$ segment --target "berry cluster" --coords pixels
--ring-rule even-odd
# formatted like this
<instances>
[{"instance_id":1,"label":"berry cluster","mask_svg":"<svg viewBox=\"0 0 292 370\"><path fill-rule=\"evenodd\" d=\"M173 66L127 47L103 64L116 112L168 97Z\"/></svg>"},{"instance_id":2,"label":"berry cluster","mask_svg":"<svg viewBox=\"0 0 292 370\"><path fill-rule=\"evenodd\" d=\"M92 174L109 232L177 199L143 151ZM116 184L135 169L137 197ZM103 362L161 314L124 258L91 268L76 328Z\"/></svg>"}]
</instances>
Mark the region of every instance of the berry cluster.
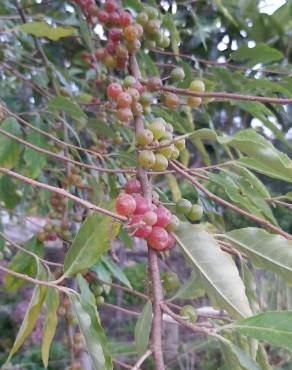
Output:
<instances>
[{"instance_id":1,"label":"berry cluster","mask_svg":"<svg viewBox=\"0 0 292 370\"><path fill-rule=\"evenodd\" d=\"M198 221L202 218L203 214L203 208L201 205L197 204L192 204L189 200L182 198L176 204L176 209L178 213L183 215L187 217L190 221Z\"/></svg>"},{"instance_id":2,"label":"berry cluster","mask_svg":"<svg viewBox=\"0 0 292 370\"><path fill-rule=\"evenodd\" d=\"M96 50L95 57L98 60L103 61L108 68L115 68L122 70L126 68L130 54L135 52L140 49L141 45L140 39L143 34L143 27L139 24L134 22L130 13L120 8L117 2L113 0L107 0L105 3L103 8L98 10L97 17L100 23L104 25L108 30L108 40L107 45L103 48Z\"/></svg>"},{"instance_id":3,"label":"berry cluster","mask_svg":"<svg viewBox=\"0 0 292 370\"><path fill-rule=\"evenodd\" d=\"M175 244L175 240L172 232L179 228L180 222L178 218L162 205L156 205L153 201L150 205L148 201L141 193L142 189L140 181L135 178L131 178L126 184L124 189L126 193L121 193L116 200L115 206L117 212L121 215L128 217L128 222L127 227L132 235L147 240L148 246L158 251L165 251L171 249Z\"/></svg>"},{"instance_id":4,"label":"berry cluster","mask_svg":"<svg viewBox=\"0 0 292 370\"><path fill-rule=\"evenodd\" d=\"M168 159L178 159L181 150L185 148L185 139L174 140L173 135L173 126L160 117L158 117L151 121L146 127L147 128L141 130L136 133L136 140L139 145L145 147L151 145L151 149L148 148L141 150L138 156L138 163L145 168L154 170L155 171L164 171L168 166Z\"/></svg>"},{"instance_id":5,"label":"berry cluster","mask_svg":"<svg viewBox=\"0 0 292 370\"><path fill-rule=\"evenodd\" d=\"M130 122L134 117L140 116L143 112L143 106L139 101L144 90L144 88L140 82L130 76L124 80L123 86L118 83L114 82L108 85L107 90L107 94L108 98L113 102L113 106L116 110L116 115L119 121L126 124Z\"/></svg>"},{"instance_id":6,"label":"berry cluster","mask_svg":"<svg viewBox=\"0 0 292 370\"><path fill-rule=\"evenodd\" d=\"M40 242L49 241L54 241L58 239L59 238L63 240L67 241L72 239L72 236L69 223L65 222L62 222L58 224L48 223L44 226L42 231L37 234L37 238Z\"/></svg>"},{"instance_id":7,"label":"berry cluster","mask_svg":"<svg viewBox=\"0 0 292 370\"><path fill-rule=\"evenodd\" d=\"M83 12L86 18L88 23L92 24L95 23L95 18L97 14L98 9L96 5L95 0L75 0L75 2L79 5Z\"/></svg>"}]
</instances>

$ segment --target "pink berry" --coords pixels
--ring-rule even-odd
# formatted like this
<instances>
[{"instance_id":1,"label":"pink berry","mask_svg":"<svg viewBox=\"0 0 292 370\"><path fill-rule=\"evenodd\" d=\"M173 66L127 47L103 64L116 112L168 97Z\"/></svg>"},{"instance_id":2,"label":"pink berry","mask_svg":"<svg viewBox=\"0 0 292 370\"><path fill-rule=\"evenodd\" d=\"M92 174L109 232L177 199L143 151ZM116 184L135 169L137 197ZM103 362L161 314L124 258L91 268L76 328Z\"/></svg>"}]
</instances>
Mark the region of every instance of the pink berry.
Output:
<instances>
[{"instance_id":1,"label":"pink berry","mask_svg":"<svg viewBox=\"0 0 292 370\"><path fill-rule=\"evenodd\" d=\"M150 206L147 199L145 198L140 194L133 193L132 196L136 201L136 207L135 214L143 214L143 215L148 211L149 211L151 207Z\"/></svg>"},{"instance_id":2,"label":"pink berry","mask_svg":"<svg viewBox=\"0 0 292 370\"><path fill-rule=\"evenodd\" d=\"M120 14L120 18L119 20L120 24L122 27L126 27L130 25L132 22L132 17L130 13L126 11L122 11Z\"/></svg>"},{"instance_id":3,"label":"pink berry","mask_svg":"<svg viewBox=\"0 0 292 370\"><path fill-rule=\"evenodd\" d=\"M118 6L117 2L113 0L108 0L106 1L104 6L106 11L110 13L116 10Z\"/></svg>"},{"instance_id":4,"label":"pink berry","mask_svg":"<svg viewBox=\"0 0 292 370\"><path fill-rule=\"evenodd\" d=\"M47 236L47 240L50 241L55 241L58 237L56 233L57 232L51 231L50 231Z\"/></svg>"},{"instance_id":5,"label":"pink berry","mask_svg":"<svg viewBox=\"0 0 292 370\"><path fill-rule=\"evenodd\" d=\"M134 225L132 226L135 227L135 231L133 235L136 237L143 238L147 238L150 234L152 230L152 227L148 225L146 225L143 221L143 215L139 214L138 215L134 215L132 216L130 221L130 225Z\"/></svg>"},{"instance_id":6,"label":"pink berry","mask_svg":"<svg viewBox=\"0 0 292 370\"><path fill-rule=\"evenodd\" d=\"M171 220L171 216L172 216L169 210L163 206L159 206L155 211L155 212L157 215L157 221L155 225L156 226L162 227L166 227L169 223Z\"/></svg>"},{"instance_id":7,"label":"pink berry","mask_svg":"<svg viewBox=\"0 0 292 370\"><path fill-rule=\"evenodd\" d=\"M167 250L171 249L175 246L176 242L176 240L172 233L169 233L168 236L168 243L166 249Z\"/></svg>"},{"instance_id":8,"label":"pink berry","mask_svg":"<svg viewBox=\"0 0 292 370\"><path fill-rule=\"evenodd\" d=\"M157 222L157 218L158 220L157 214L153 211L149 211L145 213L143 217L143 220L147 225L152 226L156 224Z\"/></svg>"},{"instance_id":9,"label":"pink berry","mask_svg":"<svg viewBox=\"0 0 292 370\"><path fill-rule=\"evenodd\" d=\"M121 92L123 92L122 86L120 84L116 83L112 83L107 86L107 94L110 99L112 99L116 100Z\"/></svg>"},{"instance_id":10,"label":"pink berry","mask_svg":"<svg viewBox=\"0 0 292 370\"><path fill-rule=\"evenodd\" d=\"M143 85L138 81L136 81L133 85L132 87L138 91L140 95L144 92L145 89Z\"/></svg>"},{"instance_id":11,"label":"pink berry","mask_svg":"<svg viewBox=\"0 0 292 370\"><path fill-rule=\"evenodd\" d=\"M142 190L141 184L139 180L135 178L131 178L133 179L128 180L126 184L125 185L124 190L125 188L126 193L140 193Z\"/></svg>"},{"instance_id":12,"label":"pink berry","mask_svg":"<svg viewBox=\"0 0 292 370\"><path fill-rule=\"evenodd\" d=\"M98 10L97 16L98 20L102 23L104 23L108 22L109 18L109 13L104 10Z\"/></svg>"},{"instance_id":13,"label":"pink berry","mask_svg":"<svg viewBox=\"0 0 292 370\"><path fill-rule=\"evenodd\" d=\"M106 48L106 50L108 54L113 54L111 55L115 54L116 43L111 40L110 40L107 45Z\"/></svg>"},{"instance_id":14,"label":"pink berry","mask_svg":"<svg viewBox=\"0 0 292 370\"><path fill-rule=\"evenodd\" d=\"M167 246L169 241L168 234L166 230L160 227L154 226L156 227L153 227L151 232L147 239L148 245L152 248L158 251L163 251Z\"/></svg>"},{"instance_id":15,"label":"pink berry","mask_svg":"<svg viewBox=\"0 0 292 370\"><path fill-rule=\"evenodd\" d=\"M118 28L113 27L113 29L112 27L109 31L108 37L109 35L109 39L115 42L116 42L120 41L122 33L122 31Z\"/></svg>"},{"instance_id":16,"label":"pink berry","mask_svg":"<svg viewBox=\"0 0 292 370\"><path fill-rule=\"evenodd\" d=\"M114 12L109 13L109 23L111 23L113 25L119 25L120 23L120 16L118 12L114 11Z\"/></svg>"},{"instance_id":17,"label":"pink berry","mask_svg":"<svg viewBox=\"0 0 292 370\"><path fill-rule=\"evenodd\" d=\"M120 194L116 200L115 206L116 210L120 215L127 216L133 214L136 208L136 202L134 198L131 195L122 193L124 194Z\"/></svg>"}]
</instances>

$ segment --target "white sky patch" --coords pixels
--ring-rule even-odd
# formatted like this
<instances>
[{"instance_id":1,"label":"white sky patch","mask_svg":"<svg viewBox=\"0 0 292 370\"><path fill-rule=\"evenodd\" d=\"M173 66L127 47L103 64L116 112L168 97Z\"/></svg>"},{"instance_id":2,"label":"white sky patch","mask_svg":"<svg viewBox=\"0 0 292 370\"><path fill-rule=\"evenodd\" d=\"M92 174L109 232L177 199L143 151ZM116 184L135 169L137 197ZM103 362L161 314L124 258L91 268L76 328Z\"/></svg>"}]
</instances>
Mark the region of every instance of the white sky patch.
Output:
<instances>
[{"instance_id":1,"label":"white sky patch","mask_svg":"<svg viewBox=\"0 0 292 370\"><path fill-rule=\"evenodd\" d=\"M286 0L262 0L259 4L259 9L260 13L264 13L270 15L272 14L278 9L286 3Z\"/></svg>"}]
</instances>

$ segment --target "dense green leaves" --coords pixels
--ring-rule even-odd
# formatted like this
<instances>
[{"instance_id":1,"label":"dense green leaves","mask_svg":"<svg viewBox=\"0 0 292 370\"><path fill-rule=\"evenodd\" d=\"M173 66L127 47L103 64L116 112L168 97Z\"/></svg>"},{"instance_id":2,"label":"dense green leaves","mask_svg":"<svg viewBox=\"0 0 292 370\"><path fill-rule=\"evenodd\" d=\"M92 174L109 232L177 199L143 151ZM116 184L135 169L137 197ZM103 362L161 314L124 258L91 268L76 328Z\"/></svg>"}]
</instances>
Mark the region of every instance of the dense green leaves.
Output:
<instances>
[{"instance_id":1,"label":"dense green leaves","mask_svg":"<svg viewBox=\"0 0 292 370\"><path fill-rule=\"evenodd\" d=\"M292 349L292 331L291 327L292 317L292 311L273 311L269 312L264 312L252 317L242 320L236 322L231 326L244 335L250 336L259 340L264 340L274 345Z\"/></svg>"},{"instance_id":2,"label":"dense green leaves","mask_svg":"<svg viewBox=\"0 0 292 370\"><path fill-rule=\"evenodd\" d=\"M77 234L65 258L64 265L64 272L66 276L72 276L85 269L87 269L95 265L100 258L102 254L108 250L110 246L110 242L117 236L120 225L114 222L110 217L106 216L101 217L99 214L95 213L87 217L87 218L82 225Z\"/></svg>"},{"instance_id":3,"label":"dense green leaves","mask_svg":"<svg viewBox=\"0 0 292 370\"><path fill-rule=\"evenodd\" d=\"M139 317L135 327L135 333L134 331L136 348L138 355L142 355L146 352L148 345L151 328L152 320L152 306L151 301L147 301L147 302L144 307L142 312Z\"/></svg>"},{"instance_id":4,"label":"dense green leaves","mask_svg":"<svg viewBox=\"0 0 292 370\"><path fill-rule=\"evenodd\" d=\"M271 234L262 229L250 227L245 229L234 230L226 234L227 240L233 244L233 246L249 256L251 260L256 266L273 271L279 275L288 282L292 284L292 241L278 235Z\"/></svg>"},{"instance_id":5,"label":"dense green leaves","mask_svg":"<svg viewBox=\"0 0 292 370\"><path fill-rule=\"evenodd\" d=\"M12 168L18 162L21 149L20 145L14 140L7 137L0 133L0 166L8 168ZM8 117L1 123L0 128L5 131L15 136L21 137L21 132L20 127L16 119L12 117Z\"/></svg>"},{"instance_id":6,"label":"dense green leaves","mask_svg":"<svg viewBox=\"0 0 292 370\"><path fill-rule=\"evenodd\" d=\"M246 296L244 287L235 264L231 257L221 250L217 243L210 233L202 226L183 223L176 235L176 239L191 266L199 273L204 287L211 301L222 308L224 308L234 317L245 317L251 315L251 310Z\"/></svg>"},{"instance_id":7,"label":"dense green leaves","mask_svg":"<svg viewBox=\"0 0 292 370\"><path fill-rule=\"evenodd\" d=\"M251 48L244 44L237 50L232 54L232 58L237 61L244 61L248 65L252 66L261 63L265 63L273 61L277 61L283 58L284 56L282 52L265 44L260 43L255 46Z\"/></svg>"},{"instance_id":8,"label":"dense green leaves","mask_svg":"<svg viewBox=\"0 0 292 370\"><path fill-rule=\"evenodd\" d=\"M81 292L81 296L70 294L69 297L74 308L74 310L78 319L80 329L84 337L88 351L90 355L95 368L99 370L112 370L113 368L111 359L108 348L107 340L101 325L94 298L88 287L87 283L80 274L78 277L78 282Z\"/></svg>"},{"instance_id":9,"label":"dense green leaves","mask_svg":"<svg viewBox=\"0 0 292 370\"><path fill-rule=\"evenodd\" d=\"M79 106L78 104L68 98L61 96L57 96L50 99L47 105L47 109L52 111L59 112L64 112L76 119L86 119L86 115Z\"/></svg>"},{"instance_id":10,"label":"dense green leaves","mask_svg":"<svg viewBox=\"0 0 292 370\"><path fill-rule=\"evenodd\" d=\"M72 27L53 27L48 24L48 23L41 21L36 21L32 22L26 23L20 26L19 27L20 30L31 35L39 37L45 37L55 41L59 40L61 38L66 37L73 34L76 30Z\"/></svg>"},{"instance_id":11,"label":"dense green leaves","mask_svg":"<svg viewBox=\"0 0 292 370\"><path fill-rule=\"evenodd\" d=\"M24 342L25 340L30 334L34 328L36 323L44 301L46 296L47 291L47 287L43 285L35 285L35 287L28 307L24 318L12 348L9 355L8 360L17 352ZM47 273L44 267L39 263L38 266L38 272L37 276L38 280L46 280L47 276Z\"/></svg>"}]
</instances>

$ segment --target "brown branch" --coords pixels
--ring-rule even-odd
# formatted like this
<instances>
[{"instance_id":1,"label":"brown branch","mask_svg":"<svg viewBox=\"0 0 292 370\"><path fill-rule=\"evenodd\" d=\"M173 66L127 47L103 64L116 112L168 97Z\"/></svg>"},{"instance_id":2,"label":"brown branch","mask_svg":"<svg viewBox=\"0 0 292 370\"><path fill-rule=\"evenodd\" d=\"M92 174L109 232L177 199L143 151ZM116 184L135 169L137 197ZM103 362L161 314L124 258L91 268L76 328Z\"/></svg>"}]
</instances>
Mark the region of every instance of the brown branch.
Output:
<instances>
[{"instance_id":1,"label":"brown branch","mask_svg":"<svg viewBox=\"0 0 292 370\"><path fill-rule=\"evenodd\" d=\"M19 174L8 169L0 166L0 172L1 172L9 176L13 177L33 186L47 190L58 194L66 198L72 199L72 200L93 211L99 212L106 215L111 217L119 221L127 221L126 217L121 216L110 211L97 206L90 202L82 199L68 192L63 189L59 188L46 184L37 181Z\"/></svg>"},{"instance_id":2,"label":"brown branch","mask_svg":"<svg viewBox=\"0 0 292 370\"><path fill-rule=\"evenodd\" d=\"M233 69L247 71L259 72L275 74L291 76L291 73L282 71L278 71L264 68L256 69L251 68L253 67L247 67L233 64L226 62L221 62L208 60L182 53L175 53L170 51L166 51L158 48L150 48L149 50L155 53L172 56L175 57L179 57L191 60L194 62L198 62L202 64L209 65L213 65L221 67L227 67ZM171 64L166 65L170 67L174 66ZM174 65L175 67L178 65Z\"/></svg>"},{"instance_id":3,"label":"brown branch","mask_svg":"<svg viewBox=\"0 0 292 370\"><path fill-rule=\"evenodd\" d=\"M175 94L189 96L205 98L215 98L233 100L255 101L264 103L279 104L283 105L288 104L292 104L292 98L279 98L265 97L239 94L235 93L219 92L193 92L187 89L183 89L174 87L162 87L162 91L170 92Z\"/></svg>"},{"instance_id":4,"label":"brown branch","mask_svg":"<svg viewBox=\"0 0 292 370\"><path fill-rule=\"evenodd\" d=\"M227 207L231 209L239 214L246 217L255 222L260 224L264 227L269 229L278 234L290 240L292 239L292 235L286 232L264 219L262 219L232 204L217 196L211 192L200 183L191 175L186 172L183 165L178 166L174 161L170 162L171 167L175 169L178 173L190 181L194 185L203 192L211 199L217 203Z\"/></svg>"},{"instance_id":5,"label":"brown branch","mask_svg":"<svg viewBox=\"0 0 292 370\"><path fill-rule=\"evenodd\" d=\"M135 311L129 310L122 307L121 307L111 304L105 302L101 304L102 306L118 311L122 312L126 314L138 317L140 316L140 313Z\"/></svg>"},{"instance_id":6,"label":"brown branch","mask_svg":"<svg viewBox=\"0 0 292 370\"><path fill-rule=\"evenodd\" d=\"M0 232L0 237L4 239L6 241L12 246L25 253L32 256L36 259L47 265L50 265L59 267L63 267L63 265L62 264L49 261L46 260L40 257L34 253L22 247L16 243L6 236L5 237L4 233Z\"/></svg>"},{"instance_id":7,"label":"brown branch","mask_svg":"<svg viewBox=\"0 0 292 370\"><path fill-rule=\"evenodd\" d=\"M148 248L148 252L149 274L152 286L152 299L153 315L151 335L151 347L153 354L154 365L156 370L164 370L165 368L162 349L162 313L160 305L163 299L162 289L158 261L158 253L151 248ZM140 180L145 198L148 200L149 204L152 203L152 193L151 184L148 179L147 174L143 168L138 167L137 172L138 177ZM133 54L130 61L130 70L132 75L137 79L141 79L141 75L137 61L135 56ZM136 133L143 128L143 122L141 116L140 116L135 119L135 129Z\"/></svg>"}]
</instances>

